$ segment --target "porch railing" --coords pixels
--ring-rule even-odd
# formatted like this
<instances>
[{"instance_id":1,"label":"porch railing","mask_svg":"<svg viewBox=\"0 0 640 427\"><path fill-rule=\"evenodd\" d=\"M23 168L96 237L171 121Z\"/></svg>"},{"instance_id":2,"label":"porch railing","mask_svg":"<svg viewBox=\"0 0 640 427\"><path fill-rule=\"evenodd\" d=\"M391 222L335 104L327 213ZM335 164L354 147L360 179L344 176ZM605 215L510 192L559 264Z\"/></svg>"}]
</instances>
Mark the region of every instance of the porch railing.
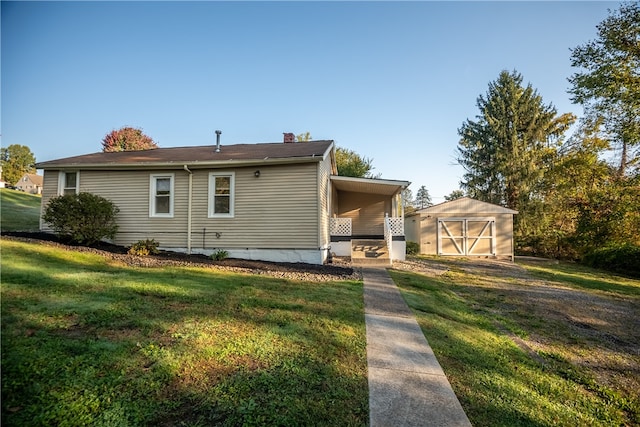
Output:
<instances>
[{"instance_id":1,"label":"porch railing","mask_svg":"<svg viewBox=\"0 0 640 427\"><path fill-rule=\"evenodd\" d=\"M336 218L330 218L330 234L333 236L352 236L352 223L351 218L340 218L334 217Z\"/></svg>"},{"instance_id":2,"label":"porch railing","mask_svg":"<svg viewBox=\"0 0 640 427\"><path fill-rule=\"evenodd\" d=\"M385 227L387 227L392 236L404 236L404 217L391 217L385 216Z\"/></svg>"},{"instance_id":3,"label":"porch railing","mask_svg":"<svg viewBox=\"0 0 640 427\"><path fill-rule=\"evenodd\" d=\"M387 247L390 255L392 252L393 236L404 236L404 219L401 217L391 217L385 216L384 225L384 236Z\"/></svg>"}]
</instances>

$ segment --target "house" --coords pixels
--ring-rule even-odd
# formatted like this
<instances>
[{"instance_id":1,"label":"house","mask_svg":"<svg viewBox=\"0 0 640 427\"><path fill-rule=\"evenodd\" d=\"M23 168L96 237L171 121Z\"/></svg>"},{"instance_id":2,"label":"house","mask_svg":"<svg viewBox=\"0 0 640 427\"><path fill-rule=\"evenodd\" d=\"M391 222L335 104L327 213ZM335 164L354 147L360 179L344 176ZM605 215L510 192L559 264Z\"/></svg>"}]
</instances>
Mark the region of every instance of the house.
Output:
<instances>
[{"instance_id":1,"label":"house","mask_svg":"<svg viewBox=\"0 0 640 427\"><path fill-rule=\"evenodd\" d=\"M128 246L140 240L154 238L162 249L195 253L210 254L222 249L233 258L322 264L331 256L351 256L359 249L363 258L404 259L405 248L401 199L401 191L410 184L405 181L337 177L334 142L329 140L300 143L291 142L221 145L219 132L216 145L152 149L148 150L89 154L38 163L37 168L44 170L43 211L51 197L67 193L88 192L110 199L120 209L117 219L120 228L112 243ZM41 221L42 231L50 231L49 226Z\"/></svg>"},{"instance_id":2,"label":"house","mask_svg":"<svg viewBox=\"0 0 640 427\"><path fill-rule=\"evenodd\" d=\"M420 243L420 254L464 256L487 256L499 258L509 258L513 260L514 253L513 236L513 216L517 211L493 204L469 198L465 197L424 208L406 216L405 220L406 240Z\"/></svg>"},{"instance_id":3,"label":"house","mask_svg":"<svg viewBox=\"0 0 640 427\"><path fill-rule=\"evenodd\" d=\"M19 180L15 185L16 189L32 194L42 194L43 184L43 176L29 173L25 173Z\"/></svg>"}]
</instances>

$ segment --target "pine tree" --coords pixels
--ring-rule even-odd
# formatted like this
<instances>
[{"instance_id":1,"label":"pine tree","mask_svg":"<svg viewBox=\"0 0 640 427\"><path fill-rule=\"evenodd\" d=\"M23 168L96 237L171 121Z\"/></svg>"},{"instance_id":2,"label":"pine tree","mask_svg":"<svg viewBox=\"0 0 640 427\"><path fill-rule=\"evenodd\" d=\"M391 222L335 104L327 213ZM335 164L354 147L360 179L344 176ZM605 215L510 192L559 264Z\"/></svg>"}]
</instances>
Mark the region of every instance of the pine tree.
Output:
<instances>
[{"instance_id":1,"label":"pine tree","mask_svg":"<svg viewBox=\"0 0 640 427\"><path fill-rule=\"evenodd\" d=\"M540 231L536 218L544 207L542 192L545 186L544 177L545 171L552 167L557 147L567 129L575 120L575 116L569 113L558 116L554 106L544 104L542 98L530 84L524 87L520 73L503 71L495 82L490 83L487 93L478 97L477 106L480 112L475 121L467 119L458 131L461 138L458 147L458 163L466 170L460 187L473 198L518 210L520 214L516 216L516 238L522 238Z\"/></svg>"},{"instance_id":2,"label":"pine tree","mask_svg":"<svg viewBox=\"0 0 640 427\"><path fill-rule=\"evenodd\" d=\"M424 185L418 189L416 196L415 204L416 208L421 209L428 207L433 205L430 194Z\"/></svg>"},{"instance_id":3,"label":"pine tree","mask_svg":"<svg viewBox=\"0 0 640 427\"><path fill-rule=\"evenodd\" d=\"M529 85L522 87L522 76L515 71L511 73L503 71L495 82L490 83L487 95L477 98L477 105L480 112L475 121L467 120L458 131L461 138L458 148L458 163L466 170L461 185L463 190L472 197L488 202L506 206L513 209L520 209L539 189L545 169L556 148L555 143L576 119L572 114L557 115L555 107L543 104L542 97Z\"/></svg>"}]
</instances>

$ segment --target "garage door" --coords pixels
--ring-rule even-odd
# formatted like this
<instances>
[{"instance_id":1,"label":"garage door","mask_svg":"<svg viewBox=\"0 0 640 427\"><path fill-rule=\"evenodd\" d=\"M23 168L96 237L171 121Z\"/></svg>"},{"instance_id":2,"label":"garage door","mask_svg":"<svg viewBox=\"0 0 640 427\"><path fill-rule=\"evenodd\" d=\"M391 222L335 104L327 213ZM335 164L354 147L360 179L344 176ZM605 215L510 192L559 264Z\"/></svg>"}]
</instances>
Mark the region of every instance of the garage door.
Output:
<instances>
[{"instance_id":1,"label":"garage door","mask_svg":"<svg viewBox=\"0 0 640 427\"><path fill-rule=\"evenodd\" d=\"M486 255L495 256L496 241L495 240L495 218L438 218L438 225L437 234L439 255Z\"/></svg>"}]
</instances>

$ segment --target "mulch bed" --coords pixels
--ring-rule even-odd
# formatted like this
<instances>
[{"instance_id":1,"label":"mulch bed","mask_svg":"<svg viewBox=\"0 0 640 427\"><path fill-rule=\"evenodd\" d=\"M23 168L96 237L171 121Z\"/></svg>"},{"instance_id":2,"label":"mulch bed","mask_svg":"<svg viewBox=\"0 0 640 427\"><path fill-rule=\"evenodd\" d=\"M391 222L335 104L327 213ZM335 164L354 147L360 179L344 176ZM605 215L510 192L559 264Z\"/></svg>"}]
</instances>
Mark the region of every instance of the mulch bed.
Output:
<instances>
[{"instance_id":1,"label":"mulch bed","mask_svg":"<svg viewBox=\"0 0 640 427\"><path fill-rule=\"evenodd\" d=\"M201 254L188 254L170 251L162 251L158 254L141 257L127 254L128 248L104 242L99 242L89 246L75 246L53 234L40 232L2 232L2 237L26 241L35 241L44 244L54 245L65 249L96 253L130 266L137 267L186 266L205 267L228 271L245 272L297 280L318 281L343 280L361 280L361 271L343 263L341 265L331 264L319 265L303 263L290 263L249 260L230 258L218 261Z\"/></svg>"}]
</instances>

